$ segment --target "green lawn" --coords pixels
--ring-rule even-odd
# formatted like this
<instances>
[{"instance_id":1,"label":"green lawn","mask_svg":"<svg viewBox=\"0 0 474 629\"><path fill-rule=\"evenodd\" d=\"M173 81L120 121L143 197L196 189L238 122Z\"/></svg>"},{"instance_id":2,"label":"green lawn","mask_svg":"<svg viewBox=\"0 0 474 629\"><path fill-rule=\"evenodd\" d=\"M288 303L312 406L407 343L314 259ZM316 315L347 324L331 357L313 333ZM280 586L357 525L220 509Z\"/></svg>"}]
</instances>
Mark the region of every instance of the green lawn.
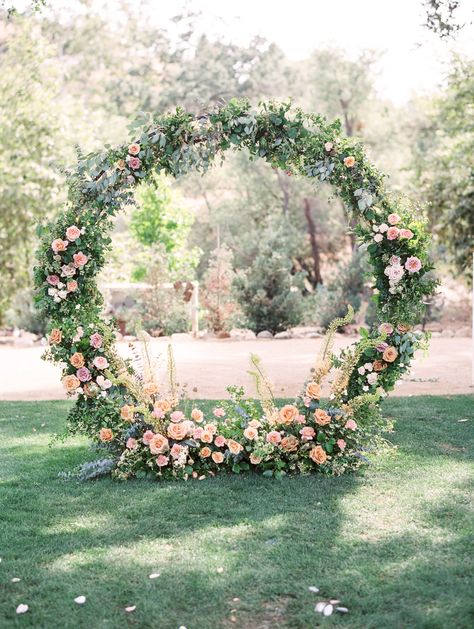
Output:
<instances>
[{"instance_id":1,"label":"green lawn","mask_svg":"<svg viewBox=\"0 0 474 629\"><path fill-rule=\"evenodd\" d=\"M467 396L390 399L384 410L398 420L393 440L398 446L398 453L379 460L363 473L342 478L296 477L279 481L252 476L216 478L200 482L158 484L150 481L76 483L59 480L58 473L92 457L84 440L76 439L49 447L51 433L61 430L68 403L0 403L0 627L48 628L143 627L157 629L210 629L234 627L246 629L307 628L320 626L366 628L457 628L474 626L474 609L472 600L473 536L472 500L473 400ZM338 597L351 613L325 618L313 611L318 599ZM18 603L27 603L31 610L21 617L14 614ZM79 594L88 597L85 606L72 601ZM319 596L307 590L312 584L321 588ZM126 614L123 607L136 604L136 611ZM162 576L151 581L147 575L158 572Z\"/></svg>"}]
</instances>

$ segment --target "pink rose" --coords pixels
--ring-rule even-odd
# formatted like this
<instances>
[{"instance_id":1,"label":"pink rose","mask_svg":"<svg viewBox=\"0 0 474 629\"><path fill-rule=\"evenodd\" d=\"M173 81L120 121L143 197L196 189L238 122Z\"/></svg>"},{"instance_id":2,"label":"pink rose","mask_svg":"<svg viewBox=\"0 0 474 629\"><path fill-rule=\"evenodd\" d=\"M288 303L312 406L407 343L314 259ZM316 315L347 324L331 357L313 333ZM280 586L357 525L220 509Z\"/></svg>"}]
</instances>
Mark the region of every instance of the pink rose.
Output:
<instances>
[{"instance_id":1,"label":"pink rose","mask_svg":"<svg viewBox=\"0 0 474 629\"><path fill-rule=\"evenodd\" d=\"M387 219L389 224L392 225L396 225L401 219L401 218L398 214L394 213L393 213L389 215Z\"/></svg>"},{"instance_id":2,"label":"pink rose","mask_svg":"<svg viewBox=\"0 0 474 629\"><path fill-rule=\"evenodd\" d=\"M138 441L135 439L131 437L127 440L126 444L126 448L130 450L136 450L138 446Z\"/></svg>"},{"instance_id":3,"label":"pink rose","mask_svg":"<svg viewBox=\"0 0 474 629\"><path fill-rule=\"evenodd\" d=\"M77 226L73 225L66 229L66 236L69 241L74 241L80 237L81 233L80 229Z\"/></svg>"},{"instance_id":4,"label":"pink rose","mask_svg":"<svg viewBox=\"0 0 474 629\"><path fill-rule=\"evenodd\" d=\"M379 231L382 233L388 232L387 231L389 227L386 223L382 223L379 227Z\"/></svg>"},{"instance_id":5,"label":"pink rose","mask_svg":"<svg viewBox=\"0 0 474 629\"><path fill-rule=\"evenodd\" d=\"M52 241L51 247L54 253L58 253L63 252L65 251L69 243L67 240L57 239L56 239Z\"/></svg>"},{"instance_id":6,"label":"pink rose","mask_svg":"<svg viewBox=\"0 0 474 629\"><path fill-rule=\"evenodd\" d=\"M82 382L86 382L90 380L91 379L91 375L89 369L86 367L82 367L77 370L76 374L78 379Z\"/></svg>"},{"instance_id":7,"label":"pink rose","mask_svg":"<svg viewBox=\"0 0 474 629\"><path fill-rule=\"evenodd\" d=\"M76 268L80 268L84 266L88 261L89 258L81 251L79 251L79 252L73 255L74 265Z\"/></svg>"},{"instance_id":8,"label":"pink rose","mask_svg":"<svg viewBox=\"0 0 474 629\"><path fill-rule=\"evenodd\" d=\"M74 276L76 272L74 265L70 264L66 265L62 265L61 270L61 276L69 278Z\"/></svg>"},{"instance_id":9,"label":"pink rose","mask_svg":"<svg viewBox=\"0 0 474 629\"><path fill-rule=\"evenodd\" d=\"M386 322L379 325L378 330L380 333L384 332L388 335L392 334L394 327L389 323Z\"/></svg>"},{"instance_id":10,"label":"pink rose","mask_svg":"<svg viewBox=\"0 0 474 629\"><path fill-rule=\"evenodd\" d=\"M400 238L405 238L409 239L413 238L414 234L410 229L401 229L400 232Z\"/></svg>"},{"instance_id":11,"label":"pink rose","mask_svg":"<svg viewBox=\"0 0 474 629\"><path fill-rule=\"evenodd\" d=\"M309 407L311 403L311 398L307 396L306 395L303 399L304 406L308 408L310 408Z\"/></svg>"},{"instance_id":12,"label":"pink rose","mask_svg":"<svg viewBox=\"0 0 474 629\"><path fill-rule=\"evenodd\" d=\"M157 464L159 467L163 467L167 465L169 461L169 458L164 455L160 454L157 458L156 460Z\"/></svg>"},{"instance_id":13,"label":"pink rose","mask_svg":"<svg viewBox=\"0 0 474 629\"><path fill-rule=\"evenodd\" d=\"M398 256L392 255L389 261L390 265L399 265L401 261L401 258Z\"/></svg>"},{"instance_id":14,"label":"pink rose","mask_svg":"<svg viewBox=\"0 0 474 629\"><path fill-rule=\"evenodd\" d=\"M96 368L100 370L106 369L109 365L108 360L103 356L98 356L94 358L93 363Z\"/></svg>"},{"instance_id":15,"label":"pink rose","mask_svg":"<svg viewBox=\"0 0 474 629\"><path fill-rule=\"evenodd\" d=\"M203 428L198 426L198 427L195 428L193 432L193 438L197 440L200 440L202 435L204 431Z\"/></svg>"},{"instance_id":16,"label":"pink rose","mask_svg":"<svg viewBox=\"0 0 474 629\"><path fill-rule=\"evenodd\" d=\"M296 417L295 422L295 423L302 424L306 423L305 422L305 416L301 414L300 414Z\"/></svg>"},{"instance_id":17,"label":"pink rose","mask_svg":"<svg viewBox=\"0 0 474 629\"><path fill-rule=\"evenodd\" d=\"M141 160L137 157L131 157L128 161L130 167L135 170L139 169L141 165Z\"/></svg>"},{"instance_id":18,"label":"pink rose","mask_svg":"<svg viewBox=\"0 0 474 629\"><path fill-rule=\"evenodd\" d=\"M224 417L225 415L225 411L223 408L219 407L213 410L213 414L217 417Z\"/></svg>"},{"instance_id":19,"label":"pink rose","mask_svg":"<svg viewBox=\"0 0 474 629\"><path fill-rule=\"evenodd\" d=\"M129 154L133 156L135 156L139 154L140 150L140 145L137 143L132 143L128 148Z\"/></svg>"},{"instance_id":20,"label":"pink rose","mask_svg":"<svg viewBox=\"0 0 474 629\"><path fill-rule=\"evenodd\" d=\"M218 435L217 437L216 435L214 442L217 447L222 447L226 444L226 440L222 435Z\"/></svg>"},{"instance_id":21,"label":"pink rose","mask_svg":"<svg viewBox=\"0 0 474 629\"><path fill-rule=\"evenodd\" d=\"M183 412L179 411L175 411L171 414L170 419L171 421L177 423L183 420L184 418L185 417Z\"/></svg>"},{"instance_id":22,"label":"pink rose","mask_svg":"<svg viewBox=\"0 0 474 629\"><path fill-rule=\"evenodd\" d=\"M315 435L315 429L309 426L305 426L300 430L300 434L303 440L309 440L313 439Z\"/></svg>"},{"instance_id":23,"label":"pink rose","mask_svg":"<svg viewBox=\"0 0 474 629\"><path fill-rule=\"evenodd\" d=\"M51 285L55 286L59 283L60 279L57 275L48 275L46 279L47 282Z\"/></svg>"},{"instance_id":24,"label":"pink rose","mask_svg":"<svg viewBox=\"0 0 474 629\"><path fill-rule=\"evenodd\" d=\"M346 446L346 443L344 439L338 439L336 443L337 443L337 445L340 450L344 450Z\"/></svg>"},{"instance_id":25,"label":"pink rose","mask_svg":"<svg viewBox=\"0 0 474 629\"><path fill-rule=\"evenodd\" d=\"M90 345L96 349L98 349L102 346L103 340L102 336L97 332L93 334L92 334L90 338Z\"/></svg>"},{"instance_id":26,"label":"pink rose","mask_svg":"<svg viewBox=\"0 0 474 629\"><path fill-rule=\"evenodd\" d=\"M390 346L386 343L384 342L380 342L376 347L376 348L379 352L383 352Z\"/></svg>"},{"instance_id":27,"label":"pink rose","mask_svg":"<svg viewBox=\"0 0 474 629\"><path fill-rule=\"evenodd\" d=\"M379 243L383 241L383 235L380 233L376 233L374 236L374 241L377 243Z\"/></svg>"},{"instance_id":28,"label":"pink rose","mask_svg":"<svg viewBox=\"0 0 474 629\"><path fill-rule=\"evenodd\" d=\"M165 412L159 407L155 406L153 412L152 410L152 415L154 418L161 419L165 416Z\"/></svg>"},{"instance_id":29,"label":"pink rose","mask_svg":"<svg viewBox=\"0 0 474 629\"><path fill-rule=\"evenodd\" d=\"M412 256L407 259L405 263L405 267L409 273L413 273L417 272L422 268L422 264L419 258L415 256Z\"/></svg>"},{"instance_id":30,"label":"pink rose","mask_svg":"<svg viewBox=\"0 0 474 629\"><path fill-rule=\"evenodd\" d=\"M390 240L394 240L398 238L399 233L399 229L396 227L390 227L387 231L387 239Z\"/></svg>"},{"instance_id":31,"label":"pink rose","mask_svg":"<svg viewBox=\"0 0 474 629\"><path fill-rule=\"evenodd\" d=\"M179 458L180 455L183 450L183 447L179 444L174 444L171 449L170 451L170 455L175 459Z\"/></svg>"},{"instance_id":32,"label":"pink rose","mask_svg":"<svg viewBox=\"0 0 474 629\"><path fill-rule=\"evenodd\" d=\"M348 419L345 425L345 428L355 431L357 428L357 423L352 419Z\"/></svg>"},{"instance_id":33,"label":"pink rose","mask_svg":"<svg viewBox=\"0 0 474 629\"><path fill-rule=\"evenodd\" d=\"M324 146L326 152L330 152L333 148L333 143L328 141L328 142L325 143Z\"/></svg>"},{"instance_id":34,"label":"pink rose","mask_svg":"<svg viewBox=\"0 0 474 629\"><path fill-rule=\"evenodd\" d=\"M142 440L145 445L149 445L150 442L155 435L152 430L147 430L143 435Z\"/></svg>"},{"instance_id":35,"label":"pink rose","mask_svg":"<svg viewBox=\"0 0 474 629\"><path fill-rule=\"evenodd\" d=\"M74 292L77 290L78 286L78 284L76 280L70 280L66 282L67 291L70 292Z\"/></svg>"},{"instance_id":36,"label":"pink rose","mask_svg":"<svg viewBox=\"0 0 474 629\"><path fill-rule=\"evenodd\" d=\"M270 444L277 445L281 440L281 436L280 432L276 431L272 431L267 434L266 438L267 442L272 443Z\"/></svg>"}]
</instances>

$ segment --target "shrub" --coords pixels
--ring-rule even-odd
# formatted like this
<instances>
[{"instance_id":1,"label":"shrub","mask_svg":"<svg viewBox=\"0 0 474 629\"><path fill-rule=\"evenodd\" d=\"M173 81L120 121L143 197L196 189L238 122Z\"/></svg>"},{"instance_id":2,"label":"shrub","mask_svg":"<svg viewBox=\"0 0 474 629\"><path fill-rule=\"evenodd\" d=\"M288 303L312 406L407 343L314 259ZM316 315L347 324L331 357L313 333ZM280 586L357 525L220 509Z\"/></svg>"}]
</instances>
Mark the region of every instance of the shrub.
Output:
<instances>
[{"instance_id":1,"label":"shrub","mask_svg":"<svg viewBox=\"0 0 474 629\"><path fill-rule=\"evenodd\" d=\"M33 290L29 288L25 288L16 292L13 298L9 309L6 314L6 320L7 324L41 336L45 335L47 327L47 319L34 307L34 294Z\"/></svg>"},{"instance_id":2,"label":"shrub","mask_svg":"<svg viewBox=\"0 0 474 629\"><path fill-rule=\"evenodd\" d=\"M257 246L256 254L250 266L246 269L238 272L234 281L235 292L243 314L246 325L257 333L264 330L268 330L274 333L296 325L302 321L304 309L302 290L304 273L293 271L293 258L292 253L296 252L297 238L290 225L285 223L275 230L271 228L264 230Z\"/></svg>"}]
</instances>

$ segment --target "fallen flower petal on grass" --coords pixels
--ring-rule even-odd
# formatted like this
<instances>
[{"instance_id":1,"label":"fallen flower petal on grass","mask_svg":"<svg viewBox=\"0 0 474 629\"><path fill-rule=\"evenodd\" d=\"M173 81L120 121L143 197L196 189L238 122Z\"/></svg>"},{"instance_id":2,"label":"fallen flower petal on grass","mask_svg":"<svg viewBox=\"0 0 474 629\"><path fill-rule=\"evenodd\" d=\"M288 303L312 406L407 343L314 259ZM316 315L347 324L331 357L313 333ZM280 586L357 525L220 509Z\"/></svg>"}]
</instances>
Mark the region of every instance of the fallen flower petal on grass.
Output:
<instances>
[{"instance_id":1,"label":"fallen flower petal on grass","mask_svg":"<svg viewBox=\"0 0 474 629\"><path fill-rule=\"evenodd\" d=\"M133 606L129 606L125 608L125 611L129 613L135 611L136 607L134 604Z\"/></svg>"},{"instance_id":2,"label":"fallen flower petal on grass","mask_svg":"<svg viewBox=\"0 0 474 629\"><path fill-rule=\"evenodd\" d=\"M155 579L159 577L160 577L160 573L153 573L149 575L149 579Z\"/></svg>"},{"instance_id":3,"label":"fallen flower petal on grass","mask_svg":"<svg viewBox=\"0 0 474 629\"><path fill-rule=\"evenodd\" d=\"M21 581L21 579L17 577L15 577L11 579L12 584L13 583L16 583Z\"/></svg>"},{"instance_id":4,"label":"fallen flower petal on grass","mask_svg":"<svg viewBox=\"0 0 474 629\"><path fill-rule=\"evenodd\" d=\"M82 595L77 597L74 600L75 603L80 604L84 604L86 601L86 597Z\"/></svg>"},{"instance_id":5,"label":"fallen flower petal on grass","mask_svg":"<svg viewBox=\"0 0 474 629\"><path fill-rule=\"evenodd\" d=\"M329 605L326 605L323 611L323 615L325 616L329 616L332 615L334 608L332 604L327 604Z\"/></svg>"},{"instance_id":6,"label":"fallen flower petal on grass","mask_svg":"<svg viewBox=\"0 0 474 629\"><path fill-rule=\"evenodd\" d=\"M29 608L29 606L25 604L19 604L16 609L16 613L19 614L23 614L27 612Z\"/></svg>"},{"instance_id":7,"label":"fallen flower petal on grass","mask_svg":"<svg viewBox=\"0 0 474 629\"><path fill-rule=\"evenodd\" d=\"M315 593L319 593L319 588L315 586L310 586L309 585L308 590L311 592Z\"/></svg>"}]
</instances>

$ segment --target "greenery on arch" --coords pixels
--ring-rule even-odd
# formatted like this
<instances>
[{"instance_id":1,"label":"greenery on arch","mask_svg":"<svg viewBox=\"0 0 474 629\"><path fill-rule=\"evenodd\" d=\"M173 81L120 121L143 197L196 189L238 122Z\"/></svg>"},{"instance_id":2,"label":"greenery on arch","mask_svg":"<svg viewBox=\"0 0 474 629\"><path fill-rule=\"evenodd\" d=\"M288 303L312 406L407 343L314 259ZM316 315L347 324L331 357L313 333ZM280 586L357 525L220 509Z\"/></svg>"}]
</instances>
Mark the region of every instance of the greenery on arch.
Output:
<instances>
[{"instance_id":1,"label":"greenery on arch","mask_svg":"<svg viewBox=\"0 0 474 629\"><path fill-rule=\"evenodd\" d=\"M226 469L237 473L252 468L267 475L316 471L334 475L359 466L369 452L381 448L381 432L388 427L380 416L379 401L409 367L414 352L423 342L422 335L412 329L423 313L425 297L433 292L432 266L427 253L429 239L421 213L406 200L387 193L381 173L367 160L362 145L342 135L338 121L329 125L322 116L308 114L285 103L263 103L256 112L246 101L234 100L197 118L182 109L166 115L141 114L130 128L134 142L87 155L79 154L77 168L69 173L69 203L42 239L35 273L39 306L51 319L49 358L64 364L63 384L70 395L77 395L77 403L69 418L69 430L86 434L103 447L118 479L148 473L158 478L207 476ZM132 199L136 185L163 173L177 178L192 170L203 173L229 150L247 149L251 159L261 158L293 175L330 183L357 223L356 232L362 247L367 249L373 273L379 321L372 330L361 330L362 339L338 357L331 350L336 329L350 320L353 313L331 324L322 350L296 401L280 408L255 356L252 360L260 403L249 402L238 387L230 387L231 401L215 409L211 418L183 400L177 386L172 355L168 362L168 384L161 388L149 364L140 375L114 351L114 328L101 312L103 301L94 279L106 260L111 243L109 234L113 217ZM332 375L329 402L322 402L322 385Z\"/></svg>"}]
</instances>

